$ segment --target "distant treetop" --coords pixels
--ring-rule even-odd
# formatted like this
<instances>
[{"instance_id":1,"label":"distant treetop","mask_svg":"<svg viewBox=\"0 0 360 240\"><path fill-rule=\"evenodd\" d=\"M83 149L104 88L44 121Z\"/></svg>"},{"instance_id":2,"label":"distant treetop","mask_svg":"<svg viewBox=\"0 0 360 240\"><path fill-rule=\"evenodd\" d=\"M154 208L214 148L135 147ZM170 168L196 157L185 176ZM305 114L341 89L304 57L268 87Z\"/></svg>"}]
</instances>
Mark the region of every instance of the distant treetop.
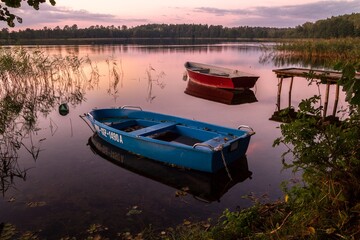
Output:
<instances>
[{"instance_id":1,"label":"distant treetop","mask_svg":"<svg viewBox=\"0 0 360 240\"><path fill-rule=\"evenodd\" d=\"M22 18L10 12L8 8L20 8L23 1L26 1L27 4L32 7L36 10L39 10L39 5L46 2L46 0L0 0L2 4L0 4L0 21L6 21L8 25L9 26L14 28L15 24L14 20L16 19L18 23L22 23ZM56 4L55 0L49 0L50 4L54 6Z\"/></svg>"}]
</instances>

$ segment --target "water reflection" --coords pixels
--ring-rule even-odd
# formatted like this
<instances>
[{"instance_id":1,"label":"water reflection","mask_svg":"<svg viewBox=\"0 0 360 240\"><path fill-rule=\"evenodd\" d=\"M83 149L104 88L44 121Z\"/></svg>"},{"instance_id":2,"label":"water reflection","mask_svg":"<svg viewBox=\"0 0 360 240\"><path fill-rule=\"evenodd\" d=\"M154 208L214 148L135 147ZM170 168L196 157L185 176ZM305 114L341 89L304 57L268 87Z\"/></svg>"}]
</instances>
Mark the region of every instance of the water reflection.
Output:
<instances>
[{"instance_id":1,"label":"water reflection","mask_svg":"<svg viewBox=\"0 0 360 240\"><path fill-rule=\"evenodd\" d=\"M127 53L135 51L142 54L157 53L162 54L185 53L211 53L238 52L259 52L263 51L263 47L259 47L259 43L249 42L244 42L240 44L235 42L216 41L216 43L209 43L207 40L202 43L188 44L165 43L163 44L152 44L148 42L144 44L135 43L121 44L103 44L97 45L93 44L80 46L81 45L50 45L44 46L41 48L49 52L57 52L67 54L77 55L81 52L86 52L99 55L101 54L116 53ZM263 46L271 46L274 44L265 42L260 44ZM30 46L28 48L36 48ZM79 50L81 46L81 51Z\"/></svg>"},{"instance_id":2,"label":"water reflection","mask_svg":"<svg viewBox=\"0 0 360 240\"><path fill-rule=\"evenodd\" d=\"M313 84L317 86L318 90L319 99L319 103L322 110L322 118L333 121L338 121L339 117L336 116L339 99L339 86L337 82L341 79L342 73L334 71L327 71L314 69L298 68L287 68L283 69L273 69L278 78L278 87L276 107L275 111L270 119L275 121L282 122L289 122L297 118L297 113L294 106L292 104L292 99L294 80L295 77L299 77L309 82L309 86ZM281 95L283 84L285 79L290 79L288 94L288 102L287 107L281 109ZM331 114L328 114L329 101L330 89L331 85L335 87L334 100L332 112ZM325 86L325 93L324 102L322 102L321 95L321 85ZM309 114L308 116L313 116L313 114Z\"/></svg>"},{"instance_id":3,"label":"water reflection","mask_svg":"<svg viewBox=\"0 0 360 240\"><path fill-rule=\"evenodd\" d=\"M64 40L44 39L39 40L35 39L26 39L26 44L31 45L40 45L38 44L47 45L52 45L57 46L64 45L78 45L76 46L85 45L115 45L113 44L120 45L135 45L133 44L140 45L177 45L182 44L180 45L201 44L214 44L222 42L226 42L229 40L210 39L184 38L180 39L176 38L131 38L89 38L87 39L68 39ZM20 40L12 44L19 44L23 45L24 43Z\"/></svg>"},{"instance_id":4,"label":"water reflection","mask_svg":"<svg viewBox=\"0 0 360 240\"><path fill-rule=\"evenodd\" d=\"M228 166L229 173L224 169L214 174L206 173L190 170L180 169L145 158L137 156L113 146L104 141L96 133L93 136L89 138L88 144L93 151L100 156L118 166L151 179L180 190L176 192L176 196L180 196L190 194L198 200L206 202L219 201L222 196L231 188L240 182L242 182L251 177L252 173L248 168L247 160L245 156ZM232 176L230 181L229 174Z\"/></svg>"},{"instance_id":5,"label":"water reflection","mask_svg":"<svg viewBox=\"0 0 360 240\"><path fill-rule=\"evenodd\" d=\"M50 57L39 50L27 51L21 48L16 48L8 50L2 49L0 52L0 164L0 190L3 194L13 185L15 177L25 180L26 170L21 168L18 164L18 152L22 147L28 152L34 161L38 158L41 148L41 143L46 138L38 139L34 137L41 129L38 125L39 115L47 116L55 109L59 108L59 114L66 115L69 110L68 103L74 106L80 104L85 98L85 91L98 82L97 74L92 71L89 77L84 73L83 69L84 65L91 64L89 59L80 59L74 56L68 56L64 57L56 56Z\"/></svg>"},{"instance_id":6,"label":"water reflection","mask_svg":"<svg viewBox=\"0 0 360 240\"><path fill-rule=\"evenodd\" d=\"M4 87L0 85L0 118L9 119L0 121L0 130L3 122L25 128L21 133L29 137L17 136L15 131L5 127L6 133L0 132L1 159L7 160L7 156L13 156L15 160L11 167L8 160L3 168L12 169L14 180L19 191L7 191L15 200L10 203L4 199L0 204L0 210L3 221L12 223L25 230L37 231L41 228L41 234L47 239L59 239L68 234L76 236L87 230L90 224L98 223L115 230L112 240L118 231L132 231L137 232L151 224L156 229L176 226L185 219L201 219L214 218L222 213L225 208L234 209L238 206L242 208L250 205L247 200L239 198L253 191L255 195L268 194L271 200L276 200L282 197L283 193L279 188L280 182L292 177L291 173L281 170L281 153L286 150L272 147L274 138L279 135L278 123L267 120L274 110L278 83L276 76L272 71L275 67L272 63L259 64L260 50L247 46L243 47L227 43L217 44L212 51L212 45L164 46L162 51L151 45L144 46L125 44L113 45L53 46L44 46L40 49L49 55L56 54L67 58L70 52L80 57L88 56L92 61L84 67L86 77L63 83L53 81L54 86L48 85L48 96L43 97L45 101L41 102L39 94L20 91L16 95L10 87L5 93ZM178 187L189 192L186 198L176 198L172 196L185 191L174 189L116 166L101 158L93 155L85 145L90 135L90 130L78 116L91 108L114 107L125 104L143 107L155 111L232 127L242 124L249 124L258 132L249 147L248 154L249 165L254 179L236 184L225 195L219 196L226 190L227 176L219 180L213 177L213 186L221 182L220 190L211 190L210 178L193 174L201 179L201 189L207 189L208 194L196 194L201 198L211 195L208 200L221 198L221 203L204 204L193 200L186 184ZM184 93L187 83L181 79L184 62L190 60L245 69L261 76L254 91L258 101L250 104L233 105L215 104L211 101L200 100ZM32 115L23 106L22 94L31 101L36 101L36 123L32 124L33 134L28 134L24 118L30 119ZM293 96L293 105L298 100L312 95L313 87L309 87L306 81L296 81ZM166 74L160 81L166 80L166 86L162 91L153 81L151 94L149 98L147 68L150 72L153 80L163 70ZM71 112L63 117L58 112L58 104L64 103L73 94L83 101L79 105L76 100L67 102ZM119 78L109 77L106 59L115 60ZM127 217L128 209L135 205L140 206L144 213ZM48 203L45 207L29 208L22 205L27 202L44 202ZM90 70L95 68L94 76L101 72L98 84L91 79ZM74 116L72 123L74 134L69 136L67 123ZM44 92L46 84L37 84L41 86L37 93ZM289 81L284 81L283 89L287 91ZM31 157L35 156L40 148L35 164ZM60 92L65 95L64 102L60 98ZM29 154L22 143L33 152ZM35 167L26 173L20 175L30 167ZM22 182L20 176L26 177L26 182ZM110 62L110 71L115 66ZM9 143L12 136L14 146ZM114 105L114 95L118 103ZM47 112L46 117L40 110ZM32 84L32 80L23 80ZM149 51L142 50L151 47ZM12 177L7 177L9 183ZM157 71L150 70L150 66ZM147 99L152 99L152 104ZM18 125L11 123L16 121Z\"/></svg>"},{"instance_id":7,"label":"water reflection","mask_svg":"<svg viewBox=\"0 0 360 240\"><path fill-rule=\"evenodd\" d=\"M146 100L151 103L155 98L156 97L153 93L153 83L156 86L160 87L160 89L164 89L164 88L166 85L164 81L162 81L163 77L166 75L165 72L161 71L159 74L152 66L148 66L150 67L146 70L147 76L147 80L148 84L147 91L147 95ZM153 71L156 75L155 76L155 78L152 74Z\"/></svg>"},{"instance_id":8,"label":"water reflection","mask_svg":"<svg viewBox=\"0 0 360 240\"><path fill-rule=\"evenodd\" d=\"M0 190L4 196L6 191L13 186L14 182L16 178L25 180L26 176L26 169L21 169L17 162L18 156L17 150L21 147L18 142L11 139L5 141L3 136L1 136L0 143L1 143L0 148Z\"/></svg>"},{"instance_id":9,"label":"water reflection","mask_svg":"<svg viewBox=\"0 0 360 240\"><path fill-rule=\"evenodd\" d=\"M231 105L234 105L257 102L257 99L253 91L249 89L235 90L229 90L212 87L200 84L190 79L189 78L187 86L185 90L185 93L196 97Z\"/></svg>"},{"instance_id":10,"label":"water reflection","mask_svg":"<svg viewBox=\"0 0 360 240\"><path fill-rule=\"evenodd\" d=\"M113 59L108 59L107 58L106 63L108 67L108 72L109 84L108 89L107 91L109 95L113 96L115 103L119 96L118 91L118 85L120 82L120 88L122 88L123 87L124 73L121 60L120 62L119 62L112 58Z\"/></svg>"}]
</instances>

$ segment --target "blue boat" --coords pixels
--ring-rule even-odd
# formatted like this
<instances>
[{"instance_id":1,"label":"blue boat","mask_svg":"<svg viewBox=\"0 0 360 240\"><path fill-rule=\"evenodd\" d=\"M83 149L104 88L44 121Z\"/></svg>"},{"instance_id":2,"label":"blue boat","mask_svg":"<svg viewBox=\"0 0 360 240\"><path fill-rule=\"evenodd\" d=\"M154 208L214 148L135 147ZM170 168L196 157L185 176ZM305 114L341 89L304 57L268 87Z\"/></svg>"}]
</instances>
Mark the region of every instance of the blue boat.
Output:
<instances>
[{"instance_id":1,"label":"blue boat","mask_svg":"<svg viewBox=\"0 0 360 240\"><path fill-rule=\"evenodd\" d=\"M148 158L168 164L184 168L213 173L227 167L228 164L245 155L251 138L254 132L250 127L242 125L235 129L183 118L153 112L145 111L138 107L124 106L120 108L95 109L84 115L92 125L96 133L104 140L117 147Z\"/></svg>"}]
</instances>

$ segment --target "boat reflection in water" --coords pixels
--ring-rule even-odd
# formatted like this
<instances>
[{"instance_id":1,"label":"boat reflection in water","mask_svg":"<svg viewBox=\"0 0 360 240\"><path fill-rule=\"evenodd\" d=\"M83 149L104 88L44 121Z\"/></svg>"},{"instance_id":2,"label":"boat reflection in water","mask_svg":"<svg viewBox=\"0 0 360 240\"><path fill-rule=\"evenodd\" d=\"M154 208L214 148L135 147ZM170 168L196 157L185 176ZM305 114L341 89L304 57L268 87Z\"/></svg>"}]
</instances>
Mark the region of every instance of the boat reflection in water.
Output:
<instances>
[{"instance_id":1,"label":"boat reflection in water","mask_svg":"<svg viewBox=\"0 0 360 240\"><path fill-rule=\"evenodd\" d=\"M115 147L104 141L95 133L89 140L88 144L93 151L100 156L116 165L128 170L179 190L183 193L185 192L192 195L195 198L201 201L208 202L219 201L222 196L231 188L238 183L243 181L251 177L252 173L248 168L247 159L245 156L237 160L228 166L227 170L223 169L215 173L209 173L174 167L145 158L128 152Z\"/></svg>"},{"instance_id":2,"label":"boat reflection in water","mask_svg":"<svg viewBox=\"0 0 360 240\"><path fill-rule=\"evenodd\" d=\"M224 89L210 86L199 83L191 79L188 79L188 83L185 92L186 94L200 98L222 103L230 105L235 105L249 103L257 102L257 99L253 91L247 88L242 89L232 90Z\"/></svg>"}]
</instances>

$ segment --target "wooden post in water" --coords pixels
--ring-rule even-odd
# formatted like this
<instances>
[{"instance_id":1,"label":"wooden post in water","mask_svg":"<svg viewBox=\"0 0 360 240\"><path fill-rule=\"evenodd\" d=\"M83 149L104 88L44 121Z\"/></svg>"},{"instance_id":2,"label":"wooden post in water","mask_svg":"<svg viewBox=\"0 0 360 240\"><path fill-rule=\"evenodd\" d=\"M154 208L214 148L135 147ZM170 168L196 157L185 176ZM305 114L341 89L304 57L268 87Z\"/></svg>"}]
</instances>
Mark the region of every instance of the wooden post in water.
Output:
<instances>
[{"instance_id":1,"label":"wooden post in water","mask_svg":"<svg viewBox=\"0 0 360 240\"><path fill-rule=\"evenodd\" d=\"M292 75L289 89L289 91L288 106L290 110L291 104L291 97L292 91L293 81L294 77Z\"/></svg>"},{"instance_id":2,"label":"wooden post in water","mask_svg":"<svg viewBox=\"0 0 360 240\"><path fill-rule=\"evenodd\" d=\"M328 80L326 83L326 92L324 106L324 113L323 118L325 118L327 114L328 103L329 97L330 83Z\"/></svg>"},{"instance_id":3,"label":"wooden post in water","mask_svg":"<svg viewBox=\"0 0 360 240\"><path fill-rule=\"evenodd\" d=\"M339 99L339 85L340 84L336 83L336 90L335 101L334 103L333 114L331 115L335 116L336 115L337 107Z\"/></svg>"},{"instance_id":4,"label":"wooden post in water","mask_svg":"<svg viewBox=\"0 0 360 240\"><path fill-rule=\"evenodd\" d=\"M278 86L277 101L277 106L279 112L280 110L280 103L281 93L283 80L283 76L280 77L280 83L279 81Z\"/></svg>"},{"instance_id":5,"label":"wooden post in water","mask_svg":"<svg viewBox=\"0 0 360 240\"><path fill-rule=\"evenodd\" d=\"M326 118L329 98L330 85L336 83L336 92L334 106L332 114L335 117L337 110L339 98L339 86L337 83L341 78L342 74L341 72L333 71L328 71L315 69L297 68L286 68L282 69L274 69L273 72L275 72L279 80L278 83L277 108L280 112L280 99L282 84L284 78L292 78L291 80L289 94L289 108L291 105L291 97L293 82L293 77L298 77L307 78L311 74L313 79L317 79L326 81L326 93L324 107L323 118ZM356 79L360 81L360 73L356 73Z\"/></svg>"}]
</instances>

